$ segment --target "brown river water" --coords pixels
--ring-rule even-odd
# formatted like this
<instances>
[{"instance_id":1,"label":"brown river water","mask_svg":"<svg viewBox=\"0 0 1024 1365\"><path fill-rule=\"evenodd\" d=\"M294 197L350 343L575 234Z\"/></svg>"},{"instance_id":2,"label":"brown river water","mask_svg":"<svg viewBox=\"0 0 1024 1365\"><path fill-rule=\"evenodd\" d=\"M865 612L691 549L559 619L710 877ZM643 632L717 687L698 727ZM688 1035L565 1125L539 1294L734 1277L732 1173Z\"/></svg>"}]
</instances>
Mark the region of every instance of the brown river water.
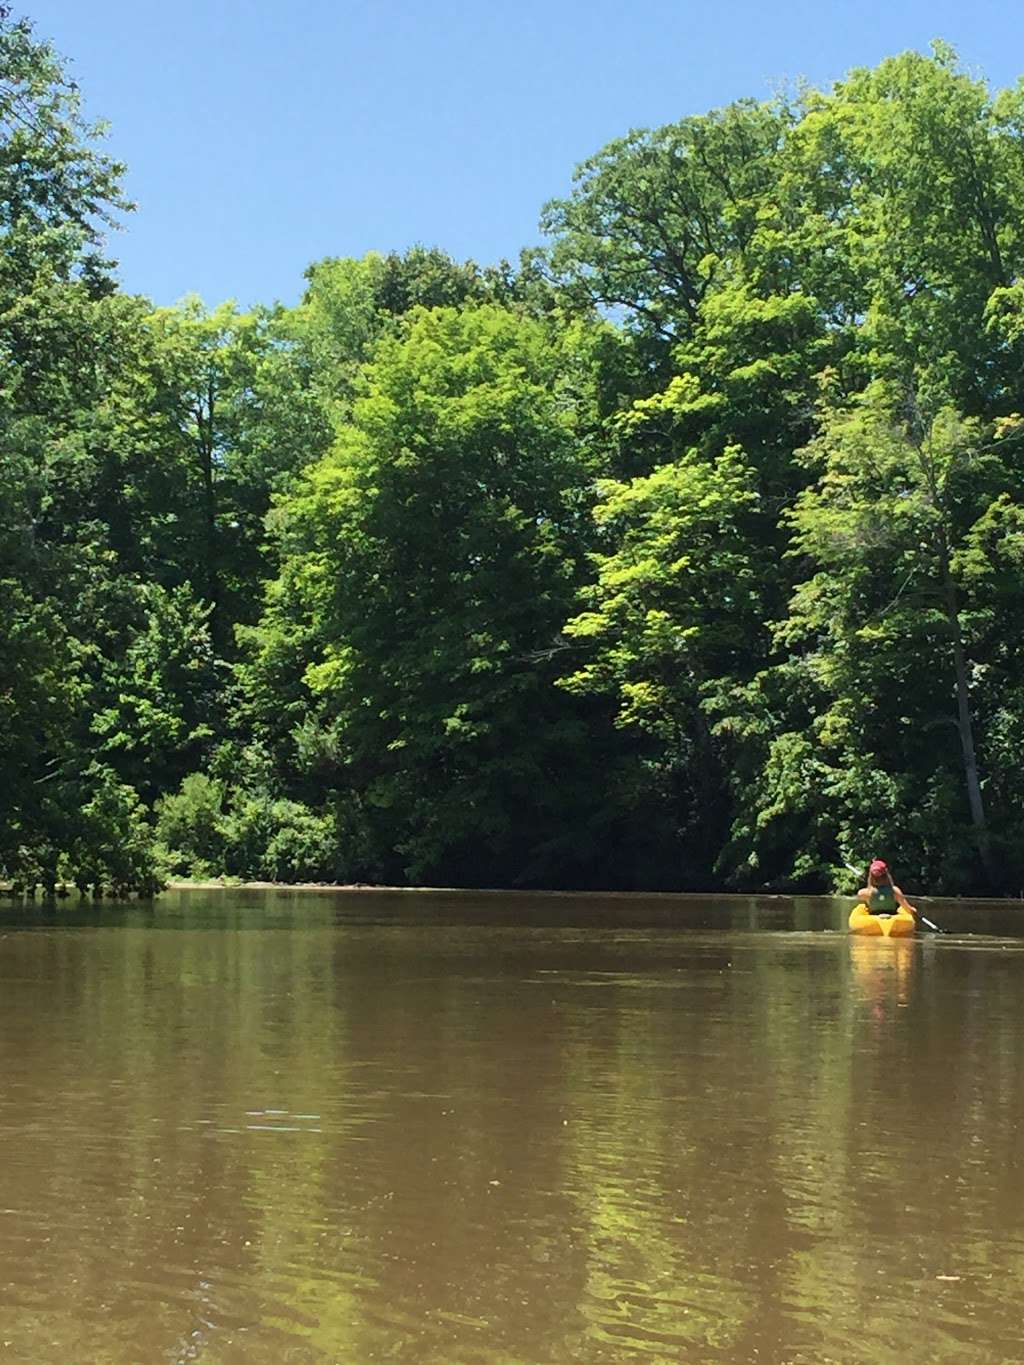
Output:
<instances>
[{"instance_id":1,"label":"brown river water","mask_svg":"<svg viewBox=\"0 0 1024 1365\"><path fill-rule=\"evenodd\" d=\"M903 942L851 939L843 930L849 902L641 897L199 891L167 893L152 906L0 906L0 1362L175 1363L399 1362L496 1365L572 1362L1002 1363L1024 1361L1024 936L1024 905L929 902L925 912L950 932Z\"/></svg>"}]
</instances>

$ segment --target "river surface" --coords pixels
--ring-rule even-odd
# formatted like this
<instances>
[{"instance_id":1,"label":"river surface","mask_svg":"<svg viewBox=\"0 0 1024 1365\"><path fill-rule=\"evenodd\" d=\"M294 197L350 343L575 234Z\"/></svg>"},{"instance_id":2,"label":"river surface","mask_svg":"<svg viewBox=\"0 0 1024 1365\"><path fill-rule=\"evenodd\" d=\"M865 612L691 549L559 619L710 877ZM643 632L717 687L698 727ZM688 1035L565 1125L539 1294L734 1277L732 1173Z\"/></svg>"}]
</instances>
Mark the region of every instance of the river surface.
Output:
<instances>
[{"instance_id":1,"label":"river surface","mask_svg":"<svg viewBox=\"0 0 1024 1365\"><path fill-rule=\"evenodd\" d=\"M850 939L842 930L849 902L412 893L288 893L170 892L152 906L0 907L0 1361L86 1365L308 1362L523 1365L569 1362L753 1362L795 1365L1024 1361L1024 937L1024 906L929 902L925 913L951 932L907 942Z\"/></svg>"}]
</instances>

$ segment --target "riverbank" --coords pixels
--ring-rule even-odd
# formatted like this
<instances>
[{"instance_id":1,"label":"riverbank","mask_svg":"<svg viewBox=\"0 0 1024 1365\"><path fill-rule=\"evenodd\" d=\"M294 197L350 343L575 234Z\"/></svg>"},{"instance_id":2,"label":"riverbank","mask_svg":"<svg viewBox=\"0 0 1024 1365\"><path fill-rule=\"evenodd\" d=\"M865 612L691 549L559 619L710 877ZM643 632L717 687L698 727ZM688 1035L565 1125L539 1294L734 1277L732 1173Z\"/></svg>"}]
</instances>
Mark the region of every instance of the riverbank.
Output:
<instances>
[{"instance_id":1,"label":"riverbank","mask_svg":"<svg viewBox=\"0 0 1024 1365\"><path fill-rule=\"evenodd\" d=\"M165 890L181 891L252 890L283 892L301 891L340 892L354 891L388 893L464 895L468 897L492 896L541 897L585 897L626 899L631 898L678 900L689 899L709 901L791 900L795 899L829 901L845 897L826 894L763 893L752 897L751 893L716 891L596 890L501 887L463 887L440 885L421 885L407 886L365 883L288 883L265 881L244 881L225 878L203 881L173 880L166 883Z\"/></svg>"},{"instance_id":2,"label":"riverbank","mask_svg":"<svg viewBox=\"0 0 1024 1365\"><path fill-rule=\"evenodd\" d=\"M394 895L402 894L417 895L427 894L474 897L573 898L585 897L603 900L658 900L671 901L688 900L723 903L746 902L853 902L853 893L758 892L634 890L596 890L490 887L477 888L436 885L394 885L357 882L353 883L311 882L293 883L256 880L250 881L225 877L199 880L173 879L163 885L161 891L186 892L241 891L287 893L325 893L354 892ZM951 897L914 895L914 902L926 906L946 904L960 908L1006 906L1024 907L1024 897ZM0 897L35 896L0 881ZM60 886L56 893L57 899L68 899L78 894L73 886ZM102 899L118 899L111 891Z\"/></svg>"},{"instance_id":3,"label":"riverbank","mask_svg":"<svg viewBox=\"0 0 1024 1365\"><path fill-rule=\"evenodd\" d=\"M855 902L855 896L848 892L762 892L631 890L596 890L495 887L461 887L438 885L405 886L368 883L295 883L264 881L247 881L222 878L207 880L172 880L166 883L164 890L205 892L218 890L284 892L365 892L395 894L421 894L426 893L480 897L586 897L617 900L636 899L693 900L723 902ZM1002 906L1024 907L1024 897L944 896L914 895L913 903L925 905L950 904L960 908Z\"/></svg>"},{"instance_id":4,"label":"riverbank","mask_svg":"<svg viewBox=\"0 0 1024 1365\"><path fill-rule=\"evenodd\" d=\"M407 888L380 886L363 883L287 883L268 881L250 881L228 878L219 878L207 880L169 880L163 889L178 891L245 890L290 891L322 891L381 890L394 891L406 889L435 889L431 888Z\"/></svg>"}]
</instances>

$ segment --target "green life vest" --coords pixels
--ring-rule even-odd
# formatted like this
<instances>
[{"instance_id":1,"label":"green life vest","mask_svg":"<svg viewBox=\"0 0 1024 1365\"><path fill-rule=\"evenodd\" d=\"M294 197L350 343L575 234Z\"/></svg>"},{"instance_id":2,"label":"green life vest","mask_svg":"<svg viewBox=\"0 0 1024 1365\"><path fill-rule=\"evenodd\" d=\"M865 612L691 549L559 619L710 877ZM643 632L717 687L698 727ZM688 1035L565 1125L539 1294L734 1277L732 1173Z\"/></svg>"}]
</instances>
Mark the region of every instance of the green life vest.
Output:
<instances>
[{"instance_id":1,"label":"green life vest","mask_svg":"<svg viewBox=\"0 0 1024 1365\"><path fill-rule=\"evenodd\" d=\"M893 887L887 884L872 887L869 908L871 914L894 914L897 909L897 903Z\"/></svg>"}]
</instances>

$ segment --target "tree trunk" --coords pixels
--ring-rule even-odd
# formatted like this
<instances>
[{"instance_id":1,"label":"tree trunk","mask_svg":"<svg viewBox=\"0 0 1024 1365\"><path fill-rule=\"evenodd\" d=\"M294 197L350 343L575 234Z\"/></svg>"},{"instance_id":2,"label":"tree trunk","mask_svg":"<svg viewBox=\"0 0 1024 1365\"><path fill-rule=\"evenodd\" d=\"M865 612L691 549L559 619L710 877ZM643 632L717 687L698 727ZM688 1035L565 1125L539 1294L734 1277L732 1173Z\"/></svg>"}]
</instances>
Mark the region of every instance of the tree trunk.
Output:
<instances>
[{"instance_id":1,"label":"tree trunk","mask_svg":"<svg viewBox=\"0 0 1024 1365\"><path fill-rule=\"evenodd\" d=\"M221 590L216 529L216 513L214 410L215 394L213 383L209 381L204 403L200 400L195 409L198 452L203 491L203 518L205 569L205 595L211 606L210 629L218 654L223 651L224 644L222 622Z\"/></svg>"}]
</instances>

